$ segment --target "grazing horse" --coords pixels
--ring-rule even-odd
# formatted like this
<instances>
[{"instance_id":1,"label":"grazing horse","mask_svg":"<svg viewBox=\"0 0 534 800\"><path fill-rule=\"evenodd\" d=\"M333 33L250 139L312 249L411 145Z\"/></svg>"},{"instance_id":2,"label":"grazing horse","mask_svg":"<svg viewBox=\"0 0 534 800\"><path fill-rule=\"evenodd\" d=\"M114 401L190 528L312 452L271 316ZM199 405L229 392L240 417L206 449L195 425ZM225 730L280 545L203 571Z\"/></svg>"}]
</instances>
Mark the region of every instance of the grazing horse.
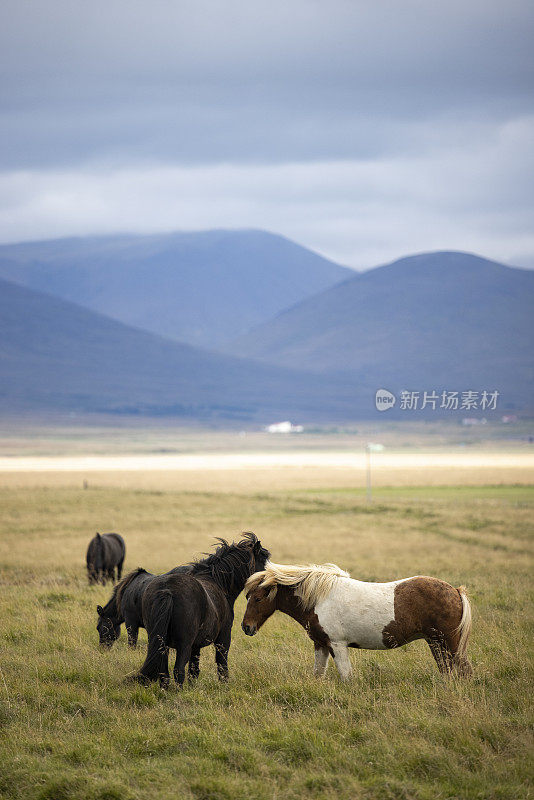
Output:
<instances>
[{"instance_id":1,"label":"grazing horse","mask_svg":"<svg viewBox=\"0 0 534 800\"><path fill-rule=\"evenodd\" d=\"M142 615L142 599L144 591L155 576L140 567L131 572L114 587L110 600L104 607L97 605L97 612L99 616L97 627L101 646L111 648L114 642L120 637L121 624L125 624L128 637L128 645L134 649L137 644L139 627L145 628ZM190 571L189 564L173 569L172 573Z\"/></svg>"},{"instance_id":2,"label":"grazing horse","mask_svg":"<svg viewBox=\"0 0 534 800\"><path fill-rule=\"evenodd\" d=\"M87 551L86 560L89 582L91 584L99 582L105 585L107 579L115 580L115 567L117 567L117 580L121 580L123 562L125 557L125 544L122 536L116 533L108 533L104 534L96 533L95 537L90 542Z\"/></svg>"},{"instance_id":3,"label":"grazing horse","mask_svg":"<svg viewBox=\"0 0 534 800\"><path fill-rule=\"evenodd\" d=\"M128 637L128 645L133 648L137 646L138 631L140 627L144 627L141 608L142 596L147 586L155 576L140 567L131 572L114 587L111 598L105 606L97 605L97 610L99 617L97 625L97 630L99 634L100 645L110 648L119 637L122 623L125 623Z\"/></svg>"},{"instance_id":4,"label":"grazing horse","mask_svg":"<svg viewBox=\"0 0 534 800\"><path fill-rule=\"evenodd\" d=\"M187 663L190 681L199 675L200 648L215 644L215 658L220 681L228 679L228 653L230 646L235 600L244 587L247 580L253 573L264 568L270 554L253 533L246 533L239 542L230 544L223 539L217 539L220 543L215 552L206 558L190 564L190 572L186 574L173 572L157 577L150 582L143 595L142 613L148 635L147 657L139 672L127 679L145 683L159 679L161 687L169 685L168 648L176 648L176 660L174 668L174 679L181 686L185 679L185 668Z\"/></svg>"},{"instance_id":5,"label":"grazing horse","mask_svg":"<svg viewBox=\"0 0 534 800\"><path fill-rule=\"evenodd\" d=\"M342 680L348 680L351 673L348 647L378 650L395 648L417 639L426 639L440 672L448 674L452 672L465 676L472 674L472 667L466 655L466 649L471 627L471 607L464 587L455 588L437 578L417 576L384 583L374 583L355 580L334 564L302 566L280 565L268 562L265 569L250 577L245 587L248 602L242 624L245 634L253 636L276 609L286 613L302 625L315 645L315 675L324 676L330 654L333 658Z\"/></svg>"}]
</instances>

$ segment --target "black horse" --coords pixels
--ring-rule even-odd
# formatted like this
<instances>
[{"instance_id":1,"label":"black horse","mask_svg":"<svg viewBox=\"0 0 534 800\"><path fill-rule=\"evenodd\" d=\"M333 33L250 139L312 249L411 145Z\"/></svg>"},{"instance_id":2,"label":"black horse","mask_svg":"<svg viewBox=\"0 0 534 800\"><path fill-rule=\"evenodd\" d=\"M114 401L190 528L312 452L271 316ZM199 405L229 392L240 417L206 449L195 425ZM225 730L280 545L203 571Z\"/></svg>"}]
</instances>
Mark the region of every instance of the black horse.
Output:
<instances>
[{"instance_id":1,"label":"black horse","mask_svg":"<svg viewBox=\"0 0 534 800\"><path fill-rule=\"evenodd\" d=\"M253 533L246 533L239 542L230 544L223 539L217 539L220 543L215 552L204 559L190 563L190 573L171 572L154 578L148 585L143 595L142 612L148 634L147 656L139 672L128 679L145 683L159 679L162 688L169 685L168 652L170 647L177 649L174 670L174 679L180 685L184 683L187 663L190 680L199 676L200 648L215 644L215 657L220 681L228 679L228 653L231 642L231 632L234 615L234 603L250 575L262 569L270 555Z\"/></svg>"},{"instance_id":2,"label":"black horse","mask_svg":"<svg viewBox=\"0 0 534 800\"><path fill-rule=\"evenodd\" d=\"M142 568L137 568L120 581L114 588L110 599L104 607L97 605L98 618L97 629L101 646L111 647L119 637L122 623L125 623L129 646L135 648L137 644L138 632L139 628L144 626L142 616L142 596L148 584L155 576Z\"/></svg>"},{"instance_id":3,"label":"black horse","mask_svg":"<svg viewBox=\"0 0 534 800\"><path fill-rule=\"evenodd\" d=\"M122 536L116 533L109 533L103 534L97 533L90 542L87 550L86 559L89 583L92 584L100 582L105 585L107 579L115 580L115 567L117 567L117 579L120 581L122 573L122 569L125 556L125 544Z\"/></svg>"},{"instance_id":4,"label":"black horse","mask_svg":"<svg viewBox=\"0 0 534 800\"><path fill-rule=\"evenodd\" d=\"M114 588L111 597L105 606L97 605L97 610L99 617L97 625L100 645L111 648L113 644L120 636L121 624L125 624L128 637L128 645L134 649L137 644L139 627L145 627L142 615L142 597L147 586L156 576L140 567L126 575ZM188 565L175 568L172 572L187 572L191 569Z\"/></svg>"}]
</instances>

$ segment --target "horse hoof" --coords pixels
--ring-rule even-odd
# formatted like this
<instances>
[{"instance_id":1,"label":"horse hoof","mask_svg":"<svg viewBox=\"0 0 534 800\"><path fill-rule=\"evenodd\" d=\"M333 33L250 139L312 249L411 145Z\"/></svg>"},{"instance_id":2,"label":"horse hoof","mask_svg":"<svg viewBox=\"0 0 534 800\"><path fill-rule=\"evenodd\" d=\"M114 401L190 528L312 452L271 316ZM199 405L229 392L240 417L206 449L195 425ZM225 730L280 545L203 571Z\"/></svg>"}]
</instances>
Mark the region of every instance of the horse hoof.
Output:
<instances>
[{"instance_id":1,"label":"horse hoof","mask_svg":"<svg viewBox=\"0 0 534 800\"><path fill-rule=\"evenodd\" d=\"M127 675L124 679L124 683L138 683L145 686L149 686L151 682L148 677L139 673L132 673L134 674Z\"/></svg>"}]
</instances>

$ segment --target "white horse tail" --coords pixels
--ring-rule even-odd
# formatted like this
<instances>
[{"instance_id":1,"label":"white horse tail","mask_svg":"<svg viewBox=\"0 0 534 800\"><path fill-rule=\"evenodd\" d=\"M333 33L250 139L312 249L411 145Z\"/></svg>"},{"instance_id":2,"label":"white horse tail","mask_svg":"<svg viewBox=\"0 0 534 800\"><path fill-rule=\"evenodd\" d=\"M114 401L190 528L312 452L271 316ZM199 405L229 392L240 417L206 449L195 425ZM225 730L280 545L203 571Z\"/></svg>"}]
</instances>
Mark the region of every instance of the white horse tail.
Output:
<instances>
[{"instance_id":1,"label":"white horse tail","mask_svg":"<svg viewBox=\"0 0 534 800\"><path fill-rule=\"evenodd\" d=\"M463 586L457 587L457 590L460 595L462 602L462 617L456 631L460 636L455 656L460 659L465 659L468 640L470 635L472 622L472 615L470 602L467 595L467 589Z\"/></svg>"}]
</instances>

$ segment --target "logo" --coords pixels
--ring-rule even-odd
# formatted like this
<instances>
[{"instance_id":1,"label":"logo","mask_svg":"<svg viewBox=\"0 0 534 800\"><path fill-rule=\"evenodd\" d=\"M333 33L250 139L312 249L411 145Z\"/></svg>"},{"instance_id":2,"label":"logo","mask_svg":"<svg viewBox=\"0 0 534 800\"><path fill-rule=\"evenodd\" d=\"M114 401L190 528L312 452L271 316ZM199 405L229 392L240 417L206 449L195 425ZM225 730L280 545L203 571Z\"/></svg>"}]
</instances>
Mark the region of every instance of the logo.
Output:
<instances>
[{"instance_id":1,"label":"logo","mask_svg":"<svg viewBox=\"0 0 534 800\"><path fill-rule=\"evenodd\" d=\"M396 402L396 398L394 394L385 389L377 389L375 396L375 405L378 411L386 411L394 407Z\"/></svg>"},{"instance_id":2,"label":"logo","mask_svg":"<svg viewBox=\"0 0 534 800\"><path fill-rule=\"evenodd\" d=\"M449 411L496 411L500 390L452 390L434 390L416 391L401 390L399 394L399 411L421 411L426 409L434 411L438 409ZM394 407L398 398L388 390L381 388L375 392L375 405L377 410L381 412L386 411Z\"/></svg>"}]
</instances>

